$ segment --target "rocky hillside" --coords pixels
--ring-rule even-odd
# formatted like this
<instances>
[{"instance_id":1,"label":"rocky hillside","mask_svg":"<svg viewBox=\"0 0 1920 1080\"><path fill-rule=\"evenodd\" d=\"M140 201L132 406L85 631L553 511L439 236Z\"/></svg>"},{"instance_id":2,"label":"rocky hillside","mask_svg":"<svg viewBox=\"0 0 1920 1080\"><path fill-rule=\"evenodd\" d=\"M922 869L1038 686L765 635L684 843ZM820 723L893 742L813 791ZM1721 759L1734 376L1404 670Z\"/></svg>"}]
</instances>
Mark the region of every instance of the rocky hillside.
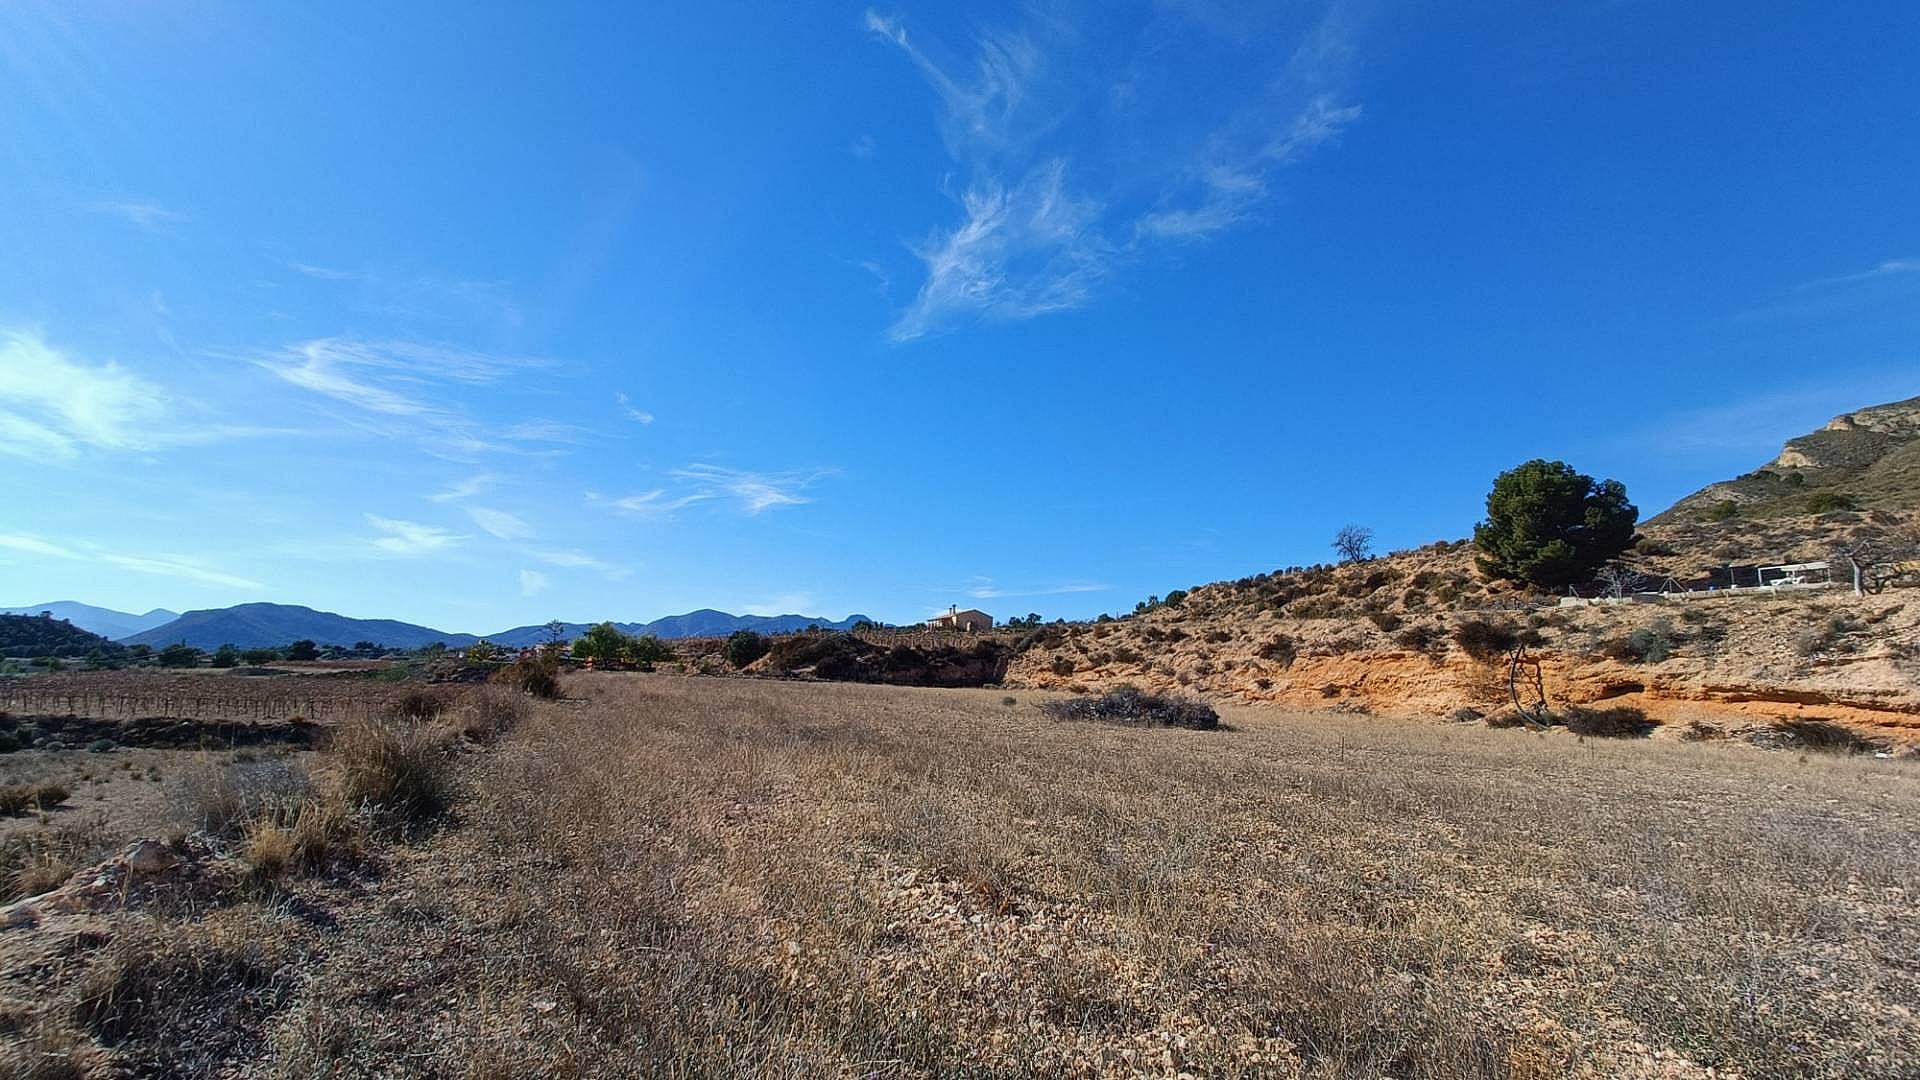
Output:
<instances>
[{"instance_id":1,"label":"rocky hillside","mask_svg":"<svg viewBox=\"0 0 1920 1080\"><path fill-rule=\"evenodd\" d=\"M1735 518L1767 518L1843 509L1920 510L1920 397L1839 415L1820 430L1791 440L1771 463L1736 479L1712 484L1687 497L1648 524Z\"/></svg>"},{"instance_id":2,"label":"rocky hillside","mask_svg":"<svg viewBox=\"0 0 1920 1080\"><path fill-rule=\"evenodd\" d=\"M1526 643L1552 707L1598 709L1696 737L1788 731L1804 721L1834 721L1890 744L1920 743L1920 592L1901 588L1858 599L1842 588L1819 593L1701 594L1697 599L1562 606L1558 598L1486 581L1475 571L1472 544L1461 540L1346 566L1298 569L1196 588L1180 603L1116 621L1056 627L1013 661L1005 681L1012 686L1093 690L1127 683L1300 708L1502 721L1513 713L1507 656L1514 643ZM1711 522L1651 527L1629 563L1651 580L1692 577L1728 563L1820 557L1851 530L1871 526L1858 515L1771 520L1764 529Z\"/></svg>"}]
</instances>

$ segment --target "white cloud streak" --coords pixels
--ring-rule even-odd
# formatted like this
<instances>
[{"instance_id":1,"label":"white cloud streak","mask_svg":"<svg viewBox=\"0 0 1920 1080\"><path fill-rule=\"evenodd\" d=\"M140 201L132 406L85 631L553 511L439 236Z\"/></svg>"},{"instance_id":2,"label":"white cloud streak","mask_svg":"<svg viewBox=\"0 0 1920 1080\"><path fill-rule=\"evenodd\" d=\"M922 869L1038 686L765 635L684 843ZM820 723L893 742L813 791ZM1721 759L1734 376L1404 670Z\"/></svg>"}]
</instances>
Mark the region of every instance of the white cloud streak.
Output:
<instances>
[{"instance_id":1,"label":"white cloud streak","mask_svg":"<svg viewBox=\"0 0 1920 1080\"><path fill-rule=\"evenodd\" d=\"M835 471L830 469L768 473L734 469L715 465L695 463L669 471L673 484L622 497L609 497L590 491L586 494L588 501L626 514L659 517L703 503L723 503L751 516L773 509L803 505L812 501L806 490Z\"/></svg>"},{"instance_id":2,"label":"white cloud streak","mask_svg":"<svg viewBox=\"0 0 1920 1080\"><path fill-rule=\"evenodd\" d=\"M161 429L170 412L170 399L158 386L113 363L90 365L76 362L33 333L9 332L0 335L0 452L33 459L71 459L87 448L122 451L152 449L172 438Z\"/></svg>"},{"instance_id":3,"label":"white cloud streak","mask_svg":"<svg viewBox=\"0 0 1920 1080\"><path fill-rule=\"evenodd\" d=\"M1341 0L1333 0L1291 53L1275 60L1276 82L1258 91L1195 154L1171 145L1146 160L1166 161L1164 176L1141 175L1138 166L1102 166L1097 154L1060 148L1054 129L1077 105L1058 99L1057 87L1126 86L1112 101L1125 101L1133 92L1130 82L1075 66L1075 30L1036 16L1031 31L984 31L975 39L971 65L940 62L937 51L911 36L902 18L868 10L865 30L900 50L940 99L942 129L950 156L969 176L954 196L961 212L958 223L936 229L912 248L926 275L914 298L887 329L888 339L904 343L978 320L1019 320L1086 305L1101 281L1124 263L1149 255L1151 245L1202 240L1254 219L1271 197L1277 172L1337 138L1360 117L1360 106L1342 101L1338 85L1352 51L1351 9ZM1165 43L1147 40L1139 50L1150 59Z\"/></svg>"},{"instance_id":4,"label":"white cloud streak","mask_svg":"<svg viewBox=\"0 0 1920 1080\"><path fill-rule=\"evenodd\" d=\"M549 576L539 571L530 569L520 569L519 578L521 595L525 597L535 596L547 590L551 584Z\"/></svg>"},{"instance_id":5,"label":"white cloud streak","mask_svg":"<svg viewBox=\"0 0 1920 1080\"><path fill-rule=\"evenodd\" d=\"M389 554L405 556L421 556L452 548L465 541L467 537L455 534L444 528L367 514L364 519L381 535L371 540L374 548Z\"/></svg>"},{"instance_id":6,"label":"white cloud streak","mask_svg":"<svg viewBox=\"0 0 1920 1080\"><path fill-rule=\"evenodd\" d=\"M182 556L160 553L128 554L114 551L92 543L60 544L27 534L0 534L0 548L42 557L109 565L120 569L209 585L248 591L262 591L265 587L262 583L209 567L199 561Z\"/></svg>"},{"instance_id":7,"label":"white cloud streak","mask_svg":"<svg viewBox=\"0 0 1920 1080\"><path fill-rule=\"evenodd\" d=\"M522 519L508 512L484 507L467 507L467 513L477 526L498 539L510 541L525 539L533 535L534 529Z\"/></svg>"}]
</instances>

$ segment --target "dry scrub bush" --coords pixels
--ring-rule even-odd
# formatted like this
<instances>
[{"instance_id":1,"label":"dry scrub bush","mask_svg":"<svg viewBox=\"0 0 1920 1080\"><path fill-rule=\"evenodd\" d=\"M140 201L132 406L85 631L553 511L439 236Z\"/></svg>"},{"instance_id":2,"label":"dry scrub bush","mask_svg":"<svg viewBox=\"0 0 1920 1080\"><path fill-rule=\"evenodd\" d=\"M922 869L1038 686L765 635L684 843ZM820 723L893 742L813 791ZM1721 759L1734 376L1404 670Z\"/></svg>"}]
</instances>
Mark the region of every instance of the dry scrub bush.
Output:
<instances>
[{"instance_id":1,"label":"dry scrub bush","mask_svg":"<svg viewBox=\"0 0 1920 1080\"><path fill-rule=\"evenodd\" d=\"M238 835L249 822L279 806L300 801L312 795L312 785L303 766L290 759L273 757L225 761L214 755L202 755L200 760L169 775L164 788L169 821L183 828L228 838Z\"/></svg>"},{"instance_id":2,"label":"dry scrub bush","mask_svg":"<svg viewBox=\"0 0 1920 1080\"><path fill-rule=\"evenodd\" d=\"M1628 706L1602 707L1570 707L1561 718L1568 730L1578 735L1596 737L1634 738L1648 736L1658 725L1647 717L1642 710Z\"/></svg>"},{"instance_id":3,"label":"dry scrub bush","mask_svg":"<svg viewBox=\"0 0 1920 1080\"><path fill-rule=\"evenodd\" d=\"M454 782L449 732L425 725L366 720L342 726L334 734L326 748L337 770L338 794L349 806L367 806L404 822L420 822L439 814L451 800Z\"/></svg>"},{"instance_id":4,"label":"dry scrub bush","mask_svg":"<svg viewBox=\"0 0 1920 1080\"><path fill-rule=\"evenodd\" d=\"M528 709L525 698L512 690L497 686L476 688L460 700L452 711L452 726L463 738L480 745L493 745L525 719Z\"/></svg>"},{"instance_id":5,"label":"dry scrub bush","mask_svg":"<svg viewBox=\"0 0 1920 1080\"><path fill-rule=\"evenodd\" d=\"M1469 619L1460 623L1453 632L1453 639L1468 655L1477 661L1488 662L1504 657L1518 645L1518 633L1514 627L1481 619Z\"/></svg>"},{"instance_id":6,"label":"dry scrub bush","mask_svg":"<svg viewBox=\"0 0 1920 1080\"><path fill-rule=\"evenodd\" d=\"M368 840L367 816L337 799L306 799L276 807L253 818L245 825L240 854L256 882L271 882L289 874L310 874L336 861L356 859L365 853Z\"/></svg>"},{"instance_id":7,"label":"dry scrub bush","mask_svg":"<svg viewBox=\"0 0 1920 1080\"><path fill-rule=\"evenodd\" d=\"M543 650L519 658L494 673L489 682L541 699L554 699L561 695L560 677L561 665L557 657Z\"/></svg>"},{"instance_id":8,"label":"dry scrub bush","mask_svg":"<svg viewBox=\"0 0 1920 1080\"><path fill-rule=\"evenodd\" d=\"M15 815L31 811L50 809L66 801L70 795L68 789L58 783L42 782L38 783L7 786L0 789L0 815Z\"/></svg>"},{"instance_id":9,"label":"dry scrub bush","mask_svg":"<svg viewBox=\"0 0 1920 1080\"><path fill-rule=\"evenodd\" d=\"M1064 720L1093 720L1149 726L1176 727L1194 730L1213 730L1219 727L1218 712L1202 699L1180 695L1146 692L1132 686L1121 686L1096 698L1075 698L1050 702L1042 706L1049 716Z\"/></svg>"},{"instance_id":10,"label":"dry scrub bush","mask_svg":"<svg viewBox=\"0 0 1920 1080\"><path fill-rule=\"evenodd\" d=\"M0 837L0 903L43 893L63 884L81 867L107 854L112 847L98 818L79 823L39 828Z\"/></svg>"}]
</instances>

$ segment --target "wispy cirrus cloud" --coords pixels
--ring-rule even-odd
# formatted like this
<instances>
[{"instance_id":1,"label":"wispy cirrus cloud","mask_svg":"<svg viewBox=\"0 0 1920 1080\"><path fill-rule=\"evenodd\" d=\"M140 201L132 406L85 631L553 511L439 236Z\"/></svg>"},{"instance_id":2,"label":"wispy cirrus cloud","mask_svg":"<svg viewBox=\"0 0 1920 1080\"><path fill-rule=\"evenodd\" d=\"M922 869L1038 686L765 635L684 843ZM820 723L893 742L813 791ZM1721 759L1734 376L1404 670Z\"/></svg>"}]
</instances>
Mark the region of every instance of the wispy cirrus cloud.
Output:
<instances>
[{"instance_id":1,"label":"wispy cirrus cloud","mask_svg":"<svg viewBox=\"0 0 1920 1080\"><path fill-rule=\"evenodd\" d=\"M519 578L521 595L525 597L535 596L547 590L551 584L551 577L539 571L531 569L520 569Z\"/></svg>"},{"instance_id":2,"label":"wispy cirrus cloud","mask_svg":"<svg viewBox=\"0 0 1920 1080\"><path fill-rule=\"evenodd\" d=\"M828 469L805 471L761 472L697 463L670 470L668 474L671 484L616 498L592 491L585 493L588 501L620 512L642 516L662 516L703 503L730 505L751 517L771 509L803 505L813 501L806 491L836 470Z\"/></svg>"},{"instance_id":3,"label":"wispy cirrus cloud","mask_svg":"<svg viewBox=\"0 0 1920 1080\"><path fill-rule=\"evenodd\" d=\"M566 569L586 569L599 571L617 577L624 577L628 572L627 568L606 561L576 549L528 549L527 555L548 565Z\"/></svg>"},{"instance_id":4,"label":"wispy cirrus cloud","mask_svg":"<svg viewBox=\"0 0 1920 1080\"><path fill-rule=\"evenodd\" d=\"M37 460L70 460L87 451L144 452L223 439L285 433L283 429L231 424L208 418L196 402L181 399L153 381L115 363L88 363L50 345L38 331L0 331L0 453Z\"/></svg>"},{"instance_id":5,"label":"wispy cirrus cloud","mask_svg":"<svg viewBox=\"0 0 1920 1080\"><path fill-rule=\"evenodd\" d=\"M405 556L420 556L446 550L464 542L468 538L441 527L384 517L368 513L364 519L379 535L371 540L373 547L384 553Z\"/></svg>"},{"instance_id":6,"label":"wispy cirrus cloud","mask_svg":"<svg viewBox=\"0 0 1920 1080\"><path fill-rule=\"evenodd\" d=\"M141 229L152 230L164 225L184 220L184 216L150 199L109 199L95 202L92 207L95 211L120 218Z\"/></svg>"},{"instance_id":7,"label":"wispy cirrus cloud","mask_svg":"<svg viewBox=\"0 0 1920 1080\"><path fill-rule=\"evenodd\" d=\"M1855 284L1908 274L1920 274L1920 258L1896 258L1884 260L1867 270L1817 279L1800 284L1796 289L1806 291Z\"/></svg>"},{"instance_id":8,"label":"wispy cirrus cloud","mask_svg":"<svg viewBox=\"0 0 1920 1080\"><path fill-rule=\"evenodd\" d=\"M437 343L326 337L297 343L267 355L251 357L254 364L290 385L353 410L349 415L358 426L389 438L414 439L427 448L464 461L488 452L537 452L515 445L522 443L579 442L586 429L540 418L496 427L476 421L461 405L454 390L486 387L527 371L552 367L546 358L483 353Z\"/></svg>"},{"instance_id":9,"label":"wispy cirrus cloud","mask_svg":"<svg viewBox=\"0 0 1920 1080\"><path fill-rule=\"evenodd\" d=\"M473 506L467 508L467 514L478 527L498 539L510 541L524 539L533 536L534 530L527 522L512 513L490 508Z\"/></svg>"},{"instance_id":10,"label":"wispy cirrus cloud","mask_svg":"<svg viewBox=\"0 0 1920 1080\"><path fill-rule=\"evenodd\" d=\"M1111 585L1079 580L1017 586L1003 585L988 577L975 577L963 586L938 588L933 591L949 594L960 593L974 599L1017 598L1102 592L1111 591Z\"/></svg>"},{"instance_id":11,"label":"wispy cirrus cloud","mask_svg":"<svg viewBox=\"0 0 1920 1080\"><path fill-rule=\"evenodd\" d=\"M633 405L628 395L624 392L616 393L616 401L623 412L628 418L643 425L651 425L656 417L650 412Z\"/></svg>"},{"instance_id":12,"label":"wispy cirrus cloud","mask_svg":"<svg viewBox=\"0 0 1920 1080\"><path fill-rule=\"evenodd\" d=\"M162 427L170 413L170 397L157 385L111 362L97 365L82 363L51 347L39 335L23 332L0 333L0 452L31 458L74 458L82 449L147 450L163 441Z\"/></svg>"},{"instance_id":13,"label":"wispy cirrus cloud","mask_svg":"<svg viewBox=\"0 0 1920 1080\"><path fill-rule=\"evenodd\" d=\"M456 502L476 496L486 490L498 481L498 477L491 474L479 474L455 483L445 490L426 496L429 501L438 502Z\"/></svg>"},{"instance_id":14,"label":"wispy cirrus cloud","mask_svg":"<svg viewBox=\"0 0 1920 1080\"><path fill-rule=\"evenodd\" d=\"M1087 36L1055 14L1031 17L1026 27L980 31L967 61L945 61L946 51L913 36L902 17L868 10L864 28L903 53L941 101L940 126L950 156L967 177L953 194L960 216L909 247L924 271L921 288L886 331L893 342L908 342L976 320L1018 320L1085 305L1104 278L1163 243L1200 241L1256 219L1273 194L1277 172L1337 138L1360 117L1360 107L1343 99L1344 74L1353 53L1351 8L1342 0L1331 0L1306 27L1257 44L1276 55L1270 64L1255 65L1268 81L1243 88L1242 101L1215 124L1213 134L1194 150L1163 129L1140 130L1131 143L1149 148L1120 165L1097 143L1074 144L1059 128L1062 115L1102 106L1111 125L1126 127L1139 86L1128 70L1104 70L1111 59L1080 47ZM1212 33L1208 20L1157 20L1135 45L1135 65L1166 47L1165 35L1182 32ZM1105 88L1104 103L1090 105L1091 88Z\"/></svg>"},{"instance_id":15,"label":"wispy cirrus cloud","mask_svg":"<svg viewBox=\"0 0 1920 1080\"><path fill-rule=\"evenodd\" d=\"M217 569L191 557L155 552L130 554L113 550L91 542L57 542L29 534L0 534L0 549L47 558L102 564L123 570L239 590L258 591L266 588L262 583Z\"/></svg>"}]
</instances>

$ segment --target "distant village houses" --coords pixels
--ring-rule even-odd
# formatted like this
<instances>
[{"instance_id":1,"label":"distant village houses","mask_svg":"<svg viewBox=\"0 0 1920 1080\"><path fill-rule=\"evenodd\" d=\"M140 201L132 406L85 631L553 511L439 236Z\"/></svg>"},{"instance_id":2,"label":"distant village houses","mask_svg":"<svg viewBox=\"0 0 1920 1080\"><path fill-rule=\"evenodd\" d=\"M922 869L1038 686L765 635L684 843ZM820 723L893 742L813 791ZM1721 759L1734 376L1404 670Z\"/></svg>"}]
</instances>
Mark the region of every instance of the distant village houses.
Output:
<instances>
[{"instance_id":1,"label":"distant village houses","mask_svg":"<svg viewBox=\"0 0 1920 1080\"><path fill-rule=\"evenodd\" d=\"M947 612L927 621L927 625L930 629L974 632L990 630L993 626L993 617L976 609L961 610L954 606Z\"/></svg>"}]
</instances>

